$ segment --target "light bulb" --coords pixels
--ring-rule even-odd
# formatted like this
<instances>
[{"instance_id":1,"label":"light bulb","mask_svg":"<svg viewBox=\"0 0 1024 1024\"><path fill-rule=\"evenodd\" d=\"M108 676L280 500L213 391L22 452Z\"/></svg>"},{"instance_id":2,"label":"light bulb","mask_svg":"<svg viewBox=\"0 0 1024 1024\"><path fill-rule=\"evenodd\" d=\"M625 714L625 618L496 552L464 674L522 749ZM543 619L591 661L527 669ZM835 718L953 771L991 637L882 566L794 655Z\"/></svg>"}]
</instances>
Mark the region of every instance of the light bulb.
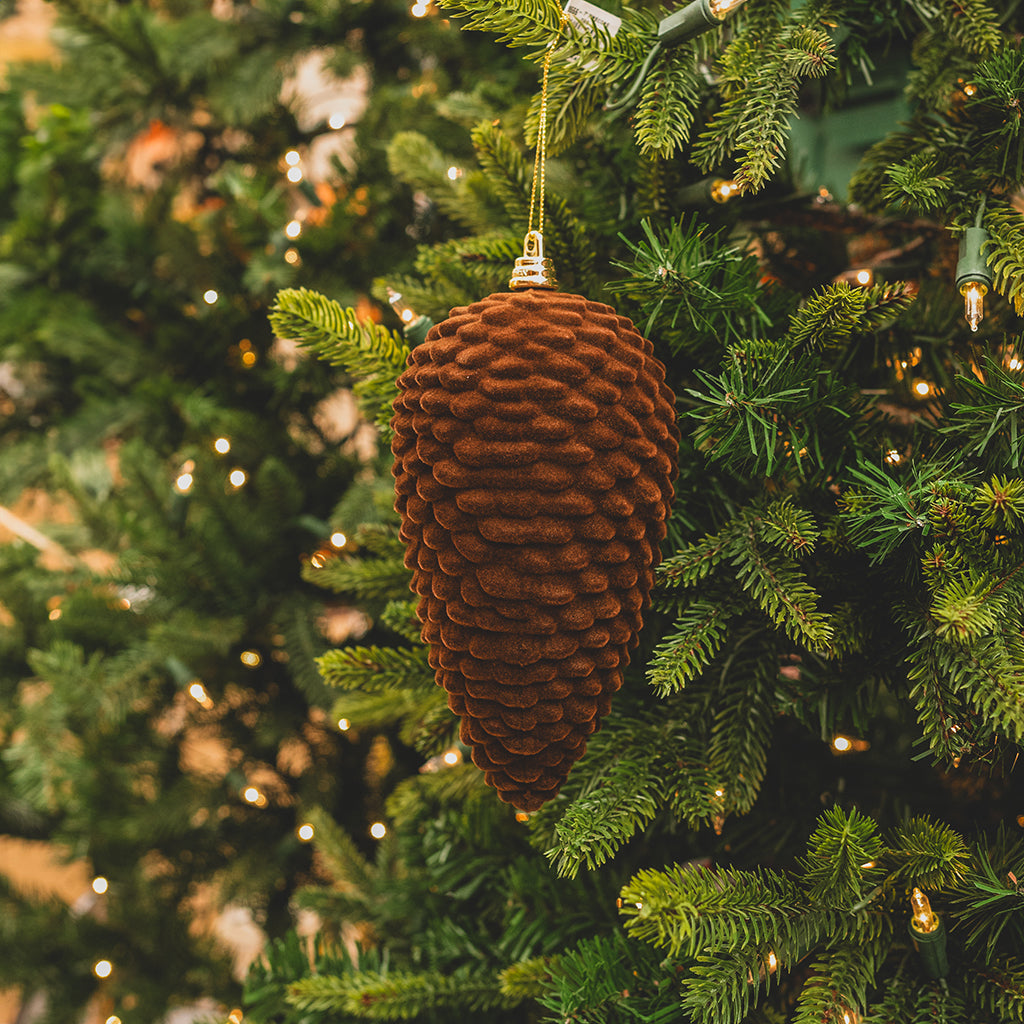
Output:
<instances>
[{"instance_id":1,"label":"light bulb","mask_svg":"<svg viewBox=\"0 0 1024 1024\"><path fill-rule=\"evenodd\" d=\"M301 264L301 255L297 249L293 247L290 247L284 251L284 259L286 263L292 266L297 266Z\"/></svg>"},{"instance_id":2,"label":"light bulb","mask_svg":"<svg viewBox=\"0 0 1024 1024\"><path fill-rule=\"evenodd\" d=\"M929 934L938 930L939 926L939 920L936 914L932 911L928 897L919 888L915 887L912 892L910 899L912 911L911 925L914 931L923 934Z\"/></svg>"},{"instance_id":3,"label":"light bulb","mask_svg":"<svg viewBox=\"0 0 1024 1024\"><path fill-rule=\"evenodd\" d=\"M209 709L214 706L214 702L209 696L203 685L200 681L196 680L191 683L188 690L190 696L205 709Z\"/></svg>"},{"instance_id":4,"label":"light bulb","mask_svg":"<svg viewBox=\"0 0 1024 1024\"><path fill-rule=\"evenodd\" d=\"M871 270L867 268L862 268L855 273L855 279L858 284L864 286L869 286L872 282L873 278L873 274Z\"/></svg>"},{"instance_id":5,"label":"light bulb","mask_svg":"<svg viewBox=\"0 0 1024 1024\"><path fill-rule=\"evenodd\" d=\"M1015 352L1011 352L1007 357L1005 363L1008 370L1017 371L1024 369L1024 360Z\"/></svg>"},{"instance_id":6,"label":"light bulb","mask_svg":"<svg viewBox=\"0 0 1024 1024\"><path fill-rule=\"evenodd\" d=\"M293 166L288 169L286 176L289 182L297 183L303 180L303 173L300 167L297 166Z\"/></svg>"},{"instance_id":7,"label":"light bulb","mask_svg":"<svg viewBox=\"0 0 1024 1024\"><path fill-rule=\"evenodd\" d=\"M297 831L297 835L300 840L304 842L308 842L311 841L314 835L314 828L310 823L305 823L300 826Z\"/></svg>"},{"instance_id":8,"label":"light bulb","mask_svg":"<svg viewBox=\"0 0 1024 1024\"><path fill-rule=\"evenodd\" d=\"M724 203L740 193L739 184L734 179L714 179L710 192L710 196L713 201L720 204Z\"/></svg>"},{"instance_id":9,"label":"light bulb","mask_svg":"<svg viewBox=\"0 0 1024 1024\"><path fill-rule=\"evenodd\" d=\"M450 166L447 170L447 176L450 181L455 181L462 177L464 173L462 169L456 166Z\"/></svg>"},{"instance_id":10,"label":"light bulb","mask_svg":"<svg viewBox=\"0 0 1024 1024\"><path fill-rule=\"evenodd\" d=\"M106 1019L105 1024L122 1024L121 1019L115 1015L111 1015Z\"/></svg>"},{"instance_id":11,"label":"light bulb","mask_svg":"<svg viewBox=\"0 0 1024 1024\"><path fill-rule=\"evenodd\" d=\"M461 762L462 758L461 752L456 748L452 748L445 752L442 759L447 766L454 766Z\"/></svg>"},{"instance_id":12,"label":"light bulb","mask_svg":"<svg viewBox=\"0 0 1024 1024\"><path fill-rule=\"evenodd\" d=\"M410 12L414 17L421 18L425 16L428 12L428 4L423 2L421 0L417 0L417 2L413 3L410 8Z\"/></svg>"},{"instance_id":13,"label":"light bulb","mask_svg":"<svg viewBox=\"0 0 1024 1024\"><path fill-rule=\"evenodd\" d=\"M267 804L267 800L264 794L255 786L248 786L242 793L242 798L252 805L261 807Z\"/></svg>"},{"instance_id":14,"label":"light bulb","mask_svg":"<svg viewBox=\"0 0 1024 1024\"><path fill-rule=\"evenodd\" d=\"M919 380L914 383L913 388L914 392L920 397L924 398L929 396L933 393L933 388L932 384L924 380Z\"/></svg>"},{"instance_id":15,"label":"light bulb","mask_svg":"<svg viewBox=\"0 0 1024 1024\"><path fill-rule=\"evenodd\" d=\"M100 978L105 978L109 977L113 969L112 964L109 960L101 959L94 964L93 969L94 974Z\"/></svg>"},{"instance_id":16,"label":"light bulb","mask_svg":"<svg viewBox=\"0 0 1024 1024\"><path fill-rule=\"evenodd\" d=\"M345 126L346 122L345 116L341 112L336 112L331 114L328 120L328 126L334 130L338 130Z\"/></svg>"},{"instance_id":17,"label":"light bulb","mask_svg":"<svg viewBox=\"0 0 1024 1024\"><path fill-rule=\"evenodd\" d=\"M345 546L347 542L347 538L345 534L339 531L333 532L330 537L330 543L336 548L341 548Z\"/></svg>"},{"instance_id":18,"label":"light bulb","mask_svg":"<svg viewBox=\"0 0 1024 1024\"><path fill-rule=\"evenodd\" d=\"M722 20L733 10L742 4L746 0L709 0L709 8L712 15L717 19Z\"/></svg>"},{"instance_id":19,"label":"light bulb","mask_svg":"<svg viewBox=\"0 0 1024 1024\"><path fill-rule=\"evenodd\" d=\"M293 239L299 237L302 231L302 225L300 221L296 219L292 219L285 227L284 232L288 238Z\"/></svg>"},{"instance_id":20,"label":"light bulb","mask_svg":"<svg viewBox=\"0 0 1024 1024\"><path fill-rule=\"evenodd\" d=\"M988 289L985 282L967 281L960 288L961 294L964 298L964 316L972 331L976 332L984 316L984 297L987 293Z\"/></svg>"},{"instance_id":21,"label":"light bulb","mask_svg":"<svg viewBox=\"0 0 1024 1024\"><path fill-rule=\"evenodd\" d=\"M219 437L214 441L213 446L215 451L220 454L225 454L229 452L231 447L231 444L229 439L225 437Z\"/></svg>"},{"instance_id":22,"label":"light bulb","mask_svg":"<svg viewBox=\"0 0 1024 1024\"><path fill-rule=\"evenodd\" d=\"M382 839L386 834L387 830L385 824L379 821L372 824L370 828L370 833L373 838L378 839Z\"/></svg>"},{"instance_id":23,"label":"light bulb","mask_svg":"<svg viewBox=\"0 0 1024 1024\"><path fill-rule=\"evenodd\" d=\"M294 150L290 150L285 155L285 163L290 166L295 166L300 163L301 157L298 151Z\"/></svg>"},{"instance_id":24,"label":"light bulb","mask_svg":"<svg viewBox=\"0 0 1024 1024\"><path fill-rule=\"evenodd\" d=\"M102 876L96 876L92 881L91 886L93 890L97 895L101 895L107 892L109 885L108 880Z\"/></svg>"},{"instance_id":25,"label":"light bulb","mask_svg":"<svg viewBox=\"0 0 1024 1024\"><path fill-rule=\"evenodd\" d=\"M832 741L832 746L835 751L840 752L846 752L853 748L851 741L848 737L841 735L836 735Z\"/></svg>"},{"instance_id":26,"label":"light bulb","mask_svg":"<svg viewBox=\"0 0 1024 1024\"><path fill-rule=\"evenodd\" d=\"M239 656L241 662L248 667L253 668L258 667L262 662L262 657L258 651L249 649L242 652Z\"/></svg>"},{"instance_id":27,"label":"light bulb","mask_svg":"<svg viewBox=\"0 0 1024 1024\"><path fill-rule=\"evenodd\" d=\"M188 472L184 472L179 475L175 482L175 486L178 491L182 493L186 493L192 488L194 480L192 474Z\"/></svg>"},{"instance_id":28,"label":"light bulb","mask_svg":"<svg viewBox=\"0 0 1024 1024\"><path fill-rule=\"evenodd\" d=\"M209 289L204 292L203 298L205 302L211 305L216 303L218 299L218 292L213 289Z\"/></svg>"},{"instance_id":29,"label":"light bulb","mask_svg":"<svg viewBox=\"0 0 1024 1024\"><path fill-rule=\"evenodd\" d=\"M901 460L901 454L895 449L890 449L885 456L885 460L889 463L894 465L899 463Z\"/></svg>"},{"instance_id":30,"label":"light bulb","mask_svg":"<svg viewBox=\"0 0 1024 1024\"><path fill-rule=\"evenodd\" d=\"M351 725L350 721L346 718L340 718L337 724L340 731L347 731L350 729Z\"/></svg>"},{"instance_id":31,"label":"light bulb","mask_svg":"<svg viewBox=\"0 0 1024 1024\"><path fill-rule=\"evenodd\" d=\"M243 469L235 468L229 475L229 480L232 486L236 488L240 488L246 483L247 475Z\"/></svg>"},{"instance_id":32,"label":"light bulb","mask_svg":"<svg viewBox=\"0 0 1024 1024\"><path fill-rule=\"evenodd\" d=\"M416 312L403 299L402 294L389 287L387 289L388 300L392 307L403 323L408 324L412 322L417 316Z\"/></svg>"}]
</instances>

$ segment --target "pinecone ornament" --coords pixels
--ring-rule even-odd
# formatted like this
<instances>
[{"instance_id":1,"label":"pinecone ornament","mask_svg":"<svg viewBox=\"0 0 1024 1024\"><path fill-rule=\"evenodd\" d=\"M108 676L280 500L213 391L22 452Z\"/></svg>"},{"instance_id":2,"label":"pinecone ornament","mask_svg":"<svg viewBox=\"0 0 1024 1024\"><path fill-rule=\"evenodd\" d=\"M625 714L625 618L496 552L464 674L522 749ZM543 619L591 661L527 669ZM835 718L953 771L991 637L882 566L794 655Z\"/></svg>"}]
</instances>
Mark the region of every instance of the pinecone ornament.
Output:
<instances>
[{"instance_id":1,"label":"pinecone ornament","mask_svg":"<svg viewBox=\"0 0 1024 1024\"><path fill-rule=\"evenodd\" d=\"M399 385L392 424L396 500L430 661L476 764L503 800L529 812L554 797L610 706L642 624L672 497L679 436L663 366L630 321L606 306L583 297L530 287L457 308L414 349Z\"/></svg>"}]
</instances>

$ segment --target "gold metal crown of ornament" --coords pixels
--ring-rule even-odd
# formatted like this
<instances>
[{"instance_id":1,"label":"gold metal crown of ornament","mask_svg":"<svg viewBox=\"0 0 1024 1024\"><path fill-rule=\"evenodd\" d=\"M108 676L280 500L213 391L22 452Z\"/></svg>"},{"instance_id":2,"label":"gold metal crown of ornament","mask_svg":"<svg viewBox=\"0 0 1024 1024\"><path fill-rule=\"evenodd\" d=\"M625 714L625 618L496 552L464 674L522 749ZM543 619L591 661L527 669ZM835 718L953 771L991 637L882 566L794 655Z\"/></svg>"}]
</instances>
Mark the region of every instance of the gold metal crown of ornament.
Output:
<instances>
[{"instance_id":1,"label":"gold metal crown of ornament","mask_svg":"<svg viewBox=\"0 0 1024 1024\"><path fill-rule=\"evenodd\" d=\"M513 291L529 288L546 288L555 289L557 285L552 261L543 255L543 238L540 232L532 230L524 238L524 255L516 258L511 278L509 282L509 289Z\"/></svg>"}]
</instances>

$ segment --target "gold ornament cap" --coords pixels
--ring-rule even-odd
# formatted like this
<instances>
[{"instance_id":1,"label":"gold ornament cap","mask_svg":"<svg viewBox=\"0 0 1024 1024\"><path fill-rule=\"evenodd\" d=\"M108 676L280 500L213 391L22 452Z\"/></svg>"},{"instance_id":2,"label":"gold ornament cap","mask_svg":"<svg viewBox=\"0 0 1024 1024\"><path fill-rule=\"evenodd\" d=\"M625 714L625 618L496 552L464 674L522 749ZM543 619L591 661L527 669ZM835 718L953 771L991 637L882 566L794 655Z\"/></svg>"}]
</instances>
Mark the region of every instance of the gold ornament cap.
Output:
<instances>
[{"instance_id":1,"label":"gold ornament cap","mask_svg":"<svg viewBox=\"0 0 1024 1024\"><path fill-rule=\"evenodd\" d=\"M557 285L552 261L544 257L543 248L543 238L540 232L531 230L525 235L523 256L516 258L509 286L511 292L528 288L542 288L555 289Z\"/></svg>"}]
</instances>

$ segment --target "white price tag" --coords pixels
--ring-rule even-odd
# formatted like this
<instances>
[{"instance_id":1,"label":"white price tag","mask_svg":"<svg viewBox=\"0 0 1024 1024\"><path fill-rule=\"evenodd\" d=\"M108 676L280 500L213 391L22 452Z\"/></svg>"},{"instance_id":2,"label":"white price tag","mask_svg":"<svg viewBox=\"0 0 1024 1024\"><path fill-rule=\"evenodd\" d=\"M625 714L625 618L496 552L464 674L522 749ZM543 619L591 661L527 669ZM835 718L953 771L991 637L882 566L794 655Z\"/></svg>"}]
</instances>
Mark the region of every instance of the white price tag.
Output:
<instances>
[{"instance_id":1,"label":"white price tag","mask_svg":"<svg viewBox=\"0 0 1024 1024\"><path fill-rule=\"evenodd\" d=\"M564 10L568 20L574 24L576 28L582 32L590 30L597 25L603 26L611 36L615 36L621 25L623 19L604 10L587 0L568 0Z\"/></svg>"}]
</instances>

